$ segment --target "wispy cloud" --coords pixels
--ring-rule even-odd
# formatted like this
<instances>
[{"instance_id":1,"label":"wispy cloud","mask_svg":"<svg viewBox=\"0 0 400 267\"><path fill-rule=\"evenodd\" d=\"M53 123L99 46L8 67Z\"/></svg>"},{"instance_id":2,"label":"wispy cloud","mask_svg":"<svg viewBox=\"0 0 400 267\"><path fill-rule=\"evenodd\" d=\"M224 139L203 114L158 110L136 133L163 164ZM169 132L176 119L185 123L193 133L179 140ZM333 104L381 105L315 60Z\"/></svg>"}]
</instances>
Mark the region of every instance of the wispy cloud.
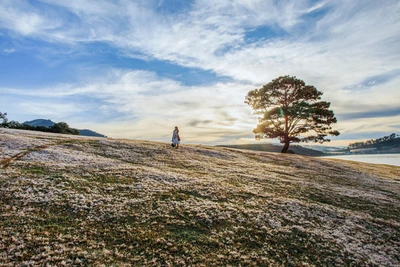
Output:
<instances>
[{"instance_id":1,"label":"wispy cloud","mask_svg":"<svg viewBox=\"0 0 400 267\"><path fill-rule=\"evenodd\" d=\"M136 58L149 62L156 60L185 68L194 68L214 73L219 77L230 77L229 81L218 81L206 86L185 86L177 76L164 75L159 71L144 70L137 67L96 66L85 82L51 85L34 91L10 89L2 92L24 96L35 95L45 99L63 99L68 103L88 101L87 109L99 108L99 113L104 114L116 113L119 122L125 121L130 126L124 126L127 133L134 127L144 128L135 132L135 136L148 136L147 129L154 129L158 133L170 125L180 124L207 130L224 131L228 128L243 137L242 127L251 134L251 124L255 124L256 120L248 107L244 107L243 100L246 93L280 75L295 75L324 92L324 98L332 103L332 107L339 117L353 120L371 116L371 111L384 117L397 107L400 97L397 85L399 81L400 41L399 27L400 4L396 0L383 2L369 1L263 1L259 0L213 1L202 0L185 2L180 9L170 9L168 1L88 1L41 0L37 2L5 0L0 3L0 31L16 40L14 52L23 49L25 38L62 47L53 49L51 60L69 60L73 50L77 55L90 54L91 44L101 43L113 47L121 57ZM347 123L339 122L343 132L354 130ZM53 55L63 51L64 55L59 58ZM47 56L43 49L39 56ZM386 125L389 120L382 119ZM2 48L4 54L8 48ZM157 138L156 132L151 138Z\"/></svg>"},{"instance_id":2,"label":"wispy cloud","mask_svg":"<svg viewBox=\"0 0 400 267\"><path fill-rule=\"evenodd\" d=\"M3 24L16 32L27 35L33 34L46 39L57 38L52 41L85 42L104 41L126 50L127 55L146 55L151 58L170 61L180 65L212 70L222 75L253 81L258 83L267 81L283 71L294 73L314 73L334 77L340 77L345 85L349 79L355 80L374 75L393 70L399 60L398 45L400 41L397 30L400 23L396 19L400 6L394 1L388 1L385 6L372 1L353 2L345 5L341 2L318 2L314 5L307 1L292 1L276 4L272 1L218 1L218 4L208 1L196 1L187 13L169 14L156 13L153 2L141 1L137 2L123 1L116 2L100 1L95 4L91 1L41 1L47 4L45 10L55 12L56 8L62 7L65 13L60 17L51 16L36 8L28 12L27 2L21 8L3 7ZM253 28L265 26L278 27L289 33L288 37L283 39L268 38L249 43L244 41L245 33ZM304 15L325 8L324 16L309 27ZM21 23L30 27L19 26L16 21L26 21ZM221 54L216 51L227 51Z\"/></svg>"},{"instance_id":3,"label":"wispy cloud","mask_svg":"<svg viewBox=\"0 0 400 267\"><path fill-rule=\"evenodd\" d=\"M164 140L169 137L169 128L173 125L179 125L186 133L186 138L192 142L203 142L207 139L224 141L222 136L218 136L217 132L238 131L242 136L246 131L249 138L252 138L251 125L243 132L243 125L247 124L243 117L251 118L251 111L243 102L243 95L251 88L247 85L221 83L207 87L185 86L173 80L160 77L151 72L141 71L126 71L114 70L106 77L99 78L95 83L76 85L61 84L54 88L31 90L2 89L9 97L15 95L15 99L23 97L24 101L15 103L16 109L22 109L33 116L43 115L47 118L51 114L57 118L68 118L68 121L76 125L93 125L96 129L100 129L107 135L116 137L145 138L156 140ZM215 133L208 136L201 135L202 132ZM80 114L90 115L85 120ZM226 101L227 97L232 101ZM49 105L44 103L54 103Z\"/></svg>"},{"instance_id":4,"label":"wispy cloud","mask_svg":"<svg viewBox=\"0 0 400 267\"><path fill-rule=\"evenodd\" d=\"M6 48L5 50L4 48L2 52L4 52L2 53L8 55L13 53L17 50L14 48Z\"/></svg>"},{"instance_id":5,"label":"wispy cloud","mask_svg":"<svg viewBox=\"0 0 400 267\"><path fill-rule=\"evenodd\" d=\"M0 5L0 27L11 30L17 33L25 36L30 35L40 37L41 35L45 35L49 36L48 33L59 28L62 24L62 20L57 17L55 13L51 14L35 7L25 0L20 1L4 0Z\"/></svg>"}]
</instances>

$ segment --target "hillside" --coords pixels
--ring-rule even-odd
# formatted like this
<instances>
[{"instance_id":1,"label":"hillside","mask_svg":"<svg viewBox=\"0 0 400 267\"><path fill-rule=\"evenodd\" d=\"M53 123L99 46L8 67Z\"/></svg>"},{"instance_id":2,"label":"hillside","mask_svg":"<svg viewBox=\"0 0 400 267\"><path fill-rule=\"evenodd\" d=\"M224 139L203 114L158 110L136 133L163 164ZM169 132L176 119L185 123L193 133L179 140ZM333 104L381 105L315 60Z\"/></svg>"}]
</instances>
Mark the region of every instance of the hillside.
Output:
<instances>
[{"instance_id":1,"label":"hillside","mask_svg":"<svg viewBox=\"0 0 400 267\"><path fill-rule=\"evenodd\" d=\"M349 149L350 152L354 154L371 153L375 153L373 154L380 153L400 153L400 138L395 138L388 140L384 140L376 143L370 144L363 144L359 146Z\"/></svg>"},{"instance_id":2,"label":"hillside","mask_svg":"<svg viewBox=\"0 0 400 267\"><path fill-rule=\"evenodd\" d=\"M219 145L219 147L223 147L241 149L271 152L280 153L282 146L275 145L262 143L260 144L254 144L232 145ZM291 145L288 149L292 151L296 154L300 155L317 156L322 156L326 154L324 152L296 145Z\"/></svg>"},{"instance_id":3,"label":"hillside","mask_svg":"<svg viewBox=\"0 0 400 267\"><path fill-rule=\"evenodd\" d=\"M172 149L168 143L69 136L38 132L0 129L0 266L101 266L259 266L400 266L400 167L315 158L293 155L184 144L180 150Z\"/></svg>"}]
</instances>

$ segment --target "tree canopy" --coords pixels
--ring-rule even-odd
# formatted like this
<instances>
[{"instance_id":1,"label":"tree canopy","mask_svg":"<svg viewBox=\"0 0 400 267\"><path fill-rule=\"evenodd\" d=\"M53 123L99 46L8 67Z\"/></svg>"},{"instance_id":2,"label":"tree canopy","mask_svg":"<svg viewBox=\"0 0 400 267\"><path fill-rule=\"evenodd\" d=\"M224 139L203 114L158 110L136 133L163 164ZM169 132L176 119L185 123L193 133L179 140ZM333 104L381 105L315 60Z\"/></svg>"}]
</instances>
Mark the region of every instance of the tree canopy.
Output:
<instances>
[{"instance_id":1,"label":"tree canopy","mask_svg":"<svg viewBox=\"0 0 400 267\"><path fill-rule=\"evenodd\" d=\"M280 152L287 153L290 143L297 142L317 142L322 143L331 140L326 138L329 135L335 136L340 135L338 131L332 129L331 124L336 123L337 120L332 110L329 109L330 103L321 100L322 92L318 91L313 85L306 85L304 81L299 79L294 76L280 76L258 89L254 89L248 93L245 99L245 103L251 106L255 114L259 115L259 122L254 130L255 136L258 140L264 138L279 139L284 146Z\"/></svg>"},{"instance_id":2,"label":"tree canopy","mask_svg":"<svg viewBox=\"0 0 400 267\"><path fill-rule=\"evenodd\" d=\"M7 115L6 111L5 113L0 112L0 120L2 120L0 124L0 128L1 126L5 126L7 124L8 120L6 116L7 116Z\"/></svg>"}]
</instances>

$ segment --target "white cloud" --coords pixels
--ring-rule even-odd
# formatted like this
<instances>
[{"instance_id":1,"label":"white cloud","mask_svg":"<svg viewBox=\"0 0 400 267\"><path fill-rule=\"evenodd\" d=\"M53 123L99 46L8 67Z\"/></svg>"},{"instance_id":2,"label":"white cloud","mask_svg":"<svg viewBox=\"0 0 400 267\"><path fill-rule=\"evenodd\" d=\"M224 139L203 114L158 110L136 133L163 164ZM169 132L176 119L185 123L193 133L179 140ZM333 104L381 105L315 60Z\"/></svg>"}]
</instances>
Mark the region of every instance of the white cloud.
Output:
<instances>
[{"instance_id":1,"label":"white cloud","mask_svg":"<svg viewBox=\"0 0 400 267\"><path fill-rule=\"evenodd\" d=\"M393 1L383 5L372 2L359 2L349 5L343 2L333 3L320 3L317 7L308 5L307 1L293 2L275 6L271 2L257 1L220 1L217 6L207 1L199 1L193 10L188 14L170 18L161 18L150 12L144 14L142 18L131 17L132 35L128 35L124 41L116 40L114 44L129 49L141 51L154 58L171 61L184 66L195 67L214 71L219 74L229 76L239 80L246 80L258 85L268 82L279 75L288 74L295 75L320 88L329 96L350 85L361 82L368 77L387 73L398 67L400 40L398 30L400 22L395 18L400 5ZM244 38L245 31L249 28L262 25L272 26L277 25L290 33L289 37L261 40L255 43L245 43ZM304 13L311 12L325 7L329 9L326 15L307 30L303 30L300 35L294 31L304 24L302 17ZM149 19L149 23L142 22Z\"/></svg>"},{"instance_id":2,"label":"white cloud","mask_svg":"<svg viewBox=\"0 0 400 267\"><path fill-rule=\"evenodd\" d=\"M42 14L36 9L32 6L26 1L22 0L20 1L4 0L0 5L0 27L12 30L22 35L40 35L48 31L55 29L60 26L60 20L56 16L52 16L49 14Z\"/></svg>"},{"instance_id":3,"label":"white cloud","mask_svg":"<svg viewBox=\"0 0 400 267\"><path fill-rule=\"evenodd\" d=\"M65 120L68 116L72 116L75 114L83 111L84 110L74 103L65 103L58 101L57 102L53 101L44 101L38 98L31 101L28 100L20 101L17 103L15 103L16 108L25 112L28 116L33 119L40 118L49 118L57 122ZM10 110L9 114L13 114Z\"/></svg>"},{"instance_id":4,"label":"white cloud","mask_svg":"<svg viewBox=\"0 0 400 267\"><path fill-rule=\"evenodd\" d=\"M126 137L138 139L161 140L169 140L169 135L175 125L179 125L185 134L186 142L199 143L205 143L213 141L223 142L230 131L232 135L252 137L251 130L256 119L251 114L251 109L244 104L244 95L252 88L246 84L219 83L208 87L198 86L185 86L176 81L160 77L151 72L141 71L128 71L114 70L106 77L102 77L91 83L76 85L61 84L57 87L34 90L1 89L9 98L13 97L14 107L32 116L65 120L74 128L93 126L94 130L112 137ZM15 101L15 99L25 99L22 101Z\"/></svg>"},{"instance_id":5,"label":"white cloud","mask_svg":"<svg viewBox=\"0 0 400 267\"><path fill-rule=\"evenodd\" d=\"M108 16L111 12L111 14L115 14L123 9L123 6L121 0L119 5L117 2L119 1L113 1L99 0L95 1L87 0L71 0L67 1L61 0L39 0L40 2L63 7L77 14L82 14L82 16L89 15L104 16Z\"/></svg>"},{"instance_id":6,"label":"white cloud","mask_svg":"<svg viewBox=\"0 0 400 267\"><path fill-rule=\"evenodd\" d=\"M49 4L45 14L34 8L30 11L28 2L19 6L8 4L8 8L3 6L3 26L24 34L39 36L44 39L68 42L87 42L104 41L125 50L128 55L166 60L184 66L211 70L221 75L227 75L239 80L247 80L257 84L265 83L278 75L294 74L313 83L316 77L325 77L325 84L336 81L335 87L340 88L362 80L366 77L391 71L398 66L400 41L398 30L400 22L396 19L400 9L398 1L386 1L384 5L375 1L331 2L288 1L284 3L271 1L212 1L198 0L187 13L161 14L156 12L154 1L120 1L116 2L100 1L58 1L41 1ZM246 42L244 38L246 33L255 27L262 26L284 29L288 36L262 40L251 43ZM304 16L325 8L327 13L322 18L305 20ZM59 6L77 17L72 17L65 14L57 19L54 14L53 6Z\"/></svg>"},{"instance_id":7,"label":"white cloud","mask_svg":"<svg viewBox=\"0 0 400 267\"><path fill-rule=\"evenodd\" d=\"M16 50L15 48L5 48L7 49L3 49L3 54L4 54L8 55L13 53L17 51Z\"/></svg>"},{"instance_id":8,"label":"white cloud","mask_svg":"<svg viewBox=\"0 0 400 267\"><path fill-rule=\"evenodd\" d=\"M81 1L41 0L46 4L44 9L39 9L26 1L3 1L0 5L0 27L13 31L23 36L33 36L49 42L74 43L105 42L134 57L167 61L173 64L213 71L219 75L232 77L231 83L219 83L212 87L187 87L176 81L160 77L149 71L127 71L115 70L108 76L100 78L96 76L94 82L76 86L67 84L30 93L49 98L70 98L78 95L85 96L101 101L101 112L107 113L114 111L127 117L124 133L132 131L132 138L148 135L155 139L172 124L189 125L197 120L196 129L200 134L209 135L212 128L220 139L227 128L241 136L243 129L251 134L253 119L248 107L244 107L243 99L247 91L263 84L280 75L295 75L324 92L324 99L331 102L335 113L364 112L381 106L394 107L398 104L399 94L398 87L399 77L395 75L387 81L356 90L348 90L352 86L361 85L371 77L397 72L400 59L400 47L399 22L400 5L398 1L288 1L237 0L233 1L195 1L189 9L171 14L157 12L155 1ZM281 35L246 41L246 34L260 26L281 32ZM198 136L189 130L189 139L204 140L205 136ZM349 123L339 122L339 128L350 129ZM27 94L26 91L8 90L9 93ZM389 120L380 120L387 125ZM154 133L146 133L150 128ZM116 129L122 129L121 123ZM136 121L131 122L132 115Z\"/></svg>"}]
</instances>

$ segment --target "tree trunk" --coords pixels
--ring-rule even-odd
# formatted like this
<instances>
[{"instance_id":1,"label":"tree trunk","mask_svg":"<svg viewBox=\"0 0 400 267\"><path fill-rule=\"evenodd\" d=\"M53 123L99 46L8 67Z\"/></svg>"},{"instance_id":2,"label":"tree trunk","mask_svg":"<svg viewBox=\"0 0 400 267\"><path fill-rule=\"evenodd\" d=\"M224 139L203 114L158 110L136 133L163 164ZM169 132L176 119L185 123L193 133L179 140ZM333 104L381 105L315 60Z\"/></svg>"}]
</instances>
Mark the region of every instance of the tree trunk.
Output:
<instances>
[{"instance_id":1,"label":"tree trunk","mask_svg":"<svg viewBox=\"0 0 400 267\"><path fill-rule=\"evenodd\" d=\"M290 143L290 141L289 140L285 140L283 148L282 147L281 153L286 153L288 150Z\"/></svg>"},{"instance_id":2,"label":"tree trunk","mask_svg":"<svg viewBox=\"0 0 400 267\"><path fill-rule=\"evenodd\" d=\"M289 135L288 124L289 119L287 113L285 112L284 116L285 124L284 128L285 132L284 137L284 145L281 151L281 153L286 153L288 150L290 142ZM285 106L287 109L287 95L285 92Z\"/></svg>"}]
</instances>

